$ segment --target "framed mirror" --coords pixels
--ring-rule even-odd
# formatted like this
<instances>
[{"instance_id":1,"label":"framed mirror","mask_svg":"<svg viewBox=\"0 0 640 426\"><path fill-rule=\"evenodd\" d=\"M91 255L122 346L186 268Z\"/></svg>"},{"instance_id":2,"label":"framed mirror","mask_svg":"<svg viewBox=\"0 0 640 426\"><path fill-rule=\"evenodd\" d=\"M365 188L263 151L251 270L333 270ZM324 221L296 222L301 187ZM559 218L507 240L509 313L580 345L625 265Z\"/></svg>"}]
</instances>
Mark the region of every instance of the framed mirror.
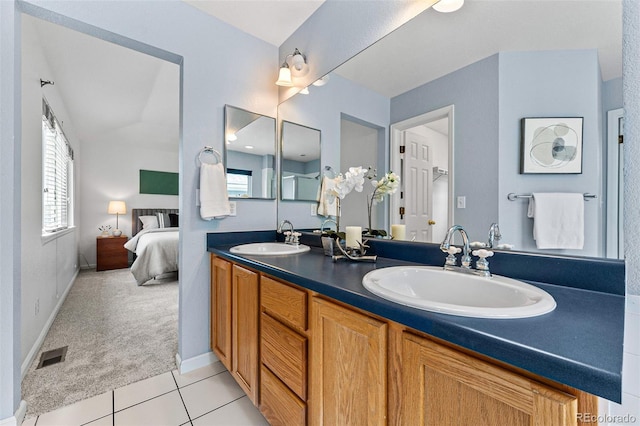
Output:
<instances>
[{"instance_id":1,"label":"framed mirror","mask_svg":"<svg viewBox=\"0 0 640 426\"><path fill-rule=\"evenodd\" d=\"M434 221L432 241L441 238L443 229L435 230L442 223L449 222L463 225L473 240L486 242L491 223L498 222L502 235L500 243L513 244L514 250L595 257L616 257L604 249L610 234L616 236L620 222L607 231L605 221L615 220L603 210L621 185L619 179L607 188L606 175L618 177L617 170L609 171L603 156L612 141L617 148L617 132L608 138L607 113L622 107L622 4L620 0L580 2L526 0L510 2L488 0L468 3L457 13L439 14L430 8L329 73L325 86L309 86L310 95L297 95L279 104L278 114L299 121L310 122L325 134L323 163L343 172L340 153L343 139L333 128L339 126L340 117L346 114L391 130L385 140L384 169L401 173L397 145L408 145L404 139L415 127L408 127L407 120L437 112L451 105L453 111L446 126L424 129L428 133L441 133L449 138L450 153L447 159L439 159L436 151L425 179L432 187L434 209L446 202L448 208L441 219L426 216L422 222ZM520 122L523 117L564 117L568 114L584 118L585 128L583 173L579 175L528 175L519 173L521 135ZM571 192L596 194L597 198L584 202L585 245L582 250L538 249L532 236L533 220L527 217L527 198L509 199L507 194L528 195L534 192ZM309 228L318 227L324 217L310 218L308 211L278 210ZM392 223L399 223L400 191L383 221L388 232ZM409 168L404 164L403 196L407 197L415 190ZM437 184L447 190L447 201L439 201L435 196ZM384 111L385 117L374 117L375 110ZM394 132L401 137L396 145ZM318 118L326 117L320 126ZM549 16L564 17L556 20Z\"/></svg>"},{"instance_id":2,"label":"framed mirror","mask_svg":"<svg viewBox=\"0 0 640 426\"><path fill-rule=\"evenodd\" d=\"M276 119L229 105L225 105L225 151L227 178L227 188L229 197L251 199L276 199L276 194Z\"/></svg>"},{"instance_id":3,"label":"framed mirror","mask_svg":"<svg viewBox=\"0 0 640 426\"><path fill-rule=\"evenodd\" d=\"M321 131L288 121L282 121L281 138L281 199L291 201L317 201L320 182Z\"/></svg>"}]
</instances>

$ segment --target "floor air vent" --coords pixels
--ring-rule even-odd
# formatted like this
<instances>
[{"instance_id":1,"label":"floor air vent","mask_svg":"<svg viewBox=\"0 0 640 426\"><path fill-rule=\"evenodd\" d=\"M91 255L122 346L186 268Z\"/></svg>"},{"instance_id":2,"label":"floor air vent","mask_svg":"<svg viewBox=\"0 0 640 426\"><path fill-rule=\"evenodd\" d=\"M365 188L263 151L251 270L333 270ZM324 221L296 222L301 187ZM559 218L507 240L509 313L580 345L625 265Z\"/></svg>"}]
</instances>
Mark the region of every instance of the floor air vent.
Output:
<instances>
[{"instance_id":1,"label":"floor air vent","mask_svg":"<svg viewBox=\"0 0 640 426\"><path fill-rule=\"evenodd\" d=\"M63 347L52 350L47 351L42 353L39 364L36 369L59 363L64 361L68 346Z\"/></svg>"}]
</instances>

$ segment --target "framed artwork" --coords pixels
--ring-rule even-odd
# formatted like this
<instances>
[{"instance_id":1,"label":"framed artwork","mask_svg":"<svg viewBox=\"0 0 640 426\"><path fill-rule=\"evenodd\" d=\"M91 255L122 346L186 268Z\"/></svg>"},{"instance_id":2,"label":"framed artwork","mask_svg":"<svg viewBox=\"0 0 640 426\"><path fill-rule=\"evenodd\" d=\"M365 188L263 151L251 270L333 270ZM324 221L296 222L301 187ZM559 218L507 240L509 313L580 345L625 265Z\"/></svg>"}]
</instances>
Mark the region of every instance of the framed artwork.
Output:
<instances>
[{"instance_id":1,"label":"framed artwork","mask_svg":"<svg viewBox=\"0 0 640 426\"><path fill-rule=\"evenodd\" d=\"M566 118L522 118L521 123L521 174L535 173L540 174L582 174L582 153L583 117L568 117Z\"/></svg>"}]
</instances>

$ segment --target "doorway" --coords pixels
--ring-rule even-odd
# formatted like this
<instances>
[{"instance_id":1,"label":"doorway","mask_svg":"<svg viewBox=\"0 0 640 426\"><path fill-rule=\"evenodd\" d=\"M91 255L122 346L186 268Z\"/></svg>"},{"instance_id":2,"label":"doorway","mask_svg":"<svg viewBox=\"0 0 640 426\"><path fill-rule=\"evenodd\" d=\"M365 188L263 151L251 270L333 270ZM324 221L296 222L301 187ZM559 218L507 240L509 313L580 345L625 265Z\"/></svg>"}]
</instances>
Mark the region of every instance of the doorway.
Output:
<instances>
[{"instance_id":1,"label":"doorway","mask_svg":"<svg viewBox=\"0 0 640 426\"><path fill-rule=\"evenodd\" d=\"M453 184L453 105L391 125L391 162L393 170L398 170L401 178L401 190L392 197L390 214L393 223L406 224L407 239L424 242L439 242L443 240L449 227L453 224L453 208L452 204Z\"/></svg>"},{"instance_id":2,"label":"doorway","mask_svg":"<svg viewBox=\"0 0 640 426\"><path fill-rule=\"evenodd\" d=\"M624 112L622 108L612 110L607 113L607 188L606 192L607 196L606 215L606 258L624 259L623 207L624 175L623 171L624 157Z\"/></svg>"}]
</instances>

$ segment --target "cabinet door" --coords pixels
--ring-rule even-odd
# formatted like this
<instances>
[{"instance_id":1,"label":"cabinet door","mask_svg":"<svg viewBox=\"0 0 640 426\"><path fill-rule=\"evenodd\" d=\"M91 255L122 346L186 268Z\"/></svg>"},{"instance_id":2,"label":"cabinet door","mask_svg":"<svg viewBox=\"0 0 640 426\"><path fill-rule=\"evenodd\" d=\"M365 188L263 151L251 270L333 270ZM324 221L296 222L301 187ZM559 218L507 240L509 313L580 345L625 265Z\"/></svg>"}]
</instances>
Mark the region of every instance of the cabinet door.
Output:
<instances>
[{"instance_id":1,"label":"cabinet door","mask_svg":"<svg viewBox=\"0 0 640 426\"><path fill-rule=\"evenodd\" d=\"M212 255L211 258L211 317L210 315L211 348L226 368L230 371L232 370L231 356L232 352L232 335L231 331L232 323L231 313L232 301L232 292L231 279L232 263Z\"/></svg>"},{"instance_id":2,"label":"cabinet door","mask_svg":"<svg viewBox=\"0 0 640 426\"><path fill-rule=\"evenodd\" d=\"M423 338L405 333L403 337L401 417L400 425L429 425L440 426L457 425L492 426L496 425L523 426L560 426L577 424L577 405L576 398L501 368Z\"/></svg>"},{"instance_id":3,"label":"cabinet door","mask_svg":"<svg viewBox=\"0 0 640 426\"><path fill-rule=\"evenodd\" d=\"M309 422L313 425L386 425L387 389L387 324L370 317L319 298L313 298L311 316L311 346L310 373Z\"/></svg>"},{"instance_id":4,"label":"cabinet door","mask_svg":"<svg viewBox=\"0 0 640 426\"><path fill-rule=\"evenodd\" d=\"M257 405L259 368L258 345L259 297L258 274L234 264L232 268L232 315L233 319L232 334L232 373L249 398Z\"/></svg>"}]
</instances>

